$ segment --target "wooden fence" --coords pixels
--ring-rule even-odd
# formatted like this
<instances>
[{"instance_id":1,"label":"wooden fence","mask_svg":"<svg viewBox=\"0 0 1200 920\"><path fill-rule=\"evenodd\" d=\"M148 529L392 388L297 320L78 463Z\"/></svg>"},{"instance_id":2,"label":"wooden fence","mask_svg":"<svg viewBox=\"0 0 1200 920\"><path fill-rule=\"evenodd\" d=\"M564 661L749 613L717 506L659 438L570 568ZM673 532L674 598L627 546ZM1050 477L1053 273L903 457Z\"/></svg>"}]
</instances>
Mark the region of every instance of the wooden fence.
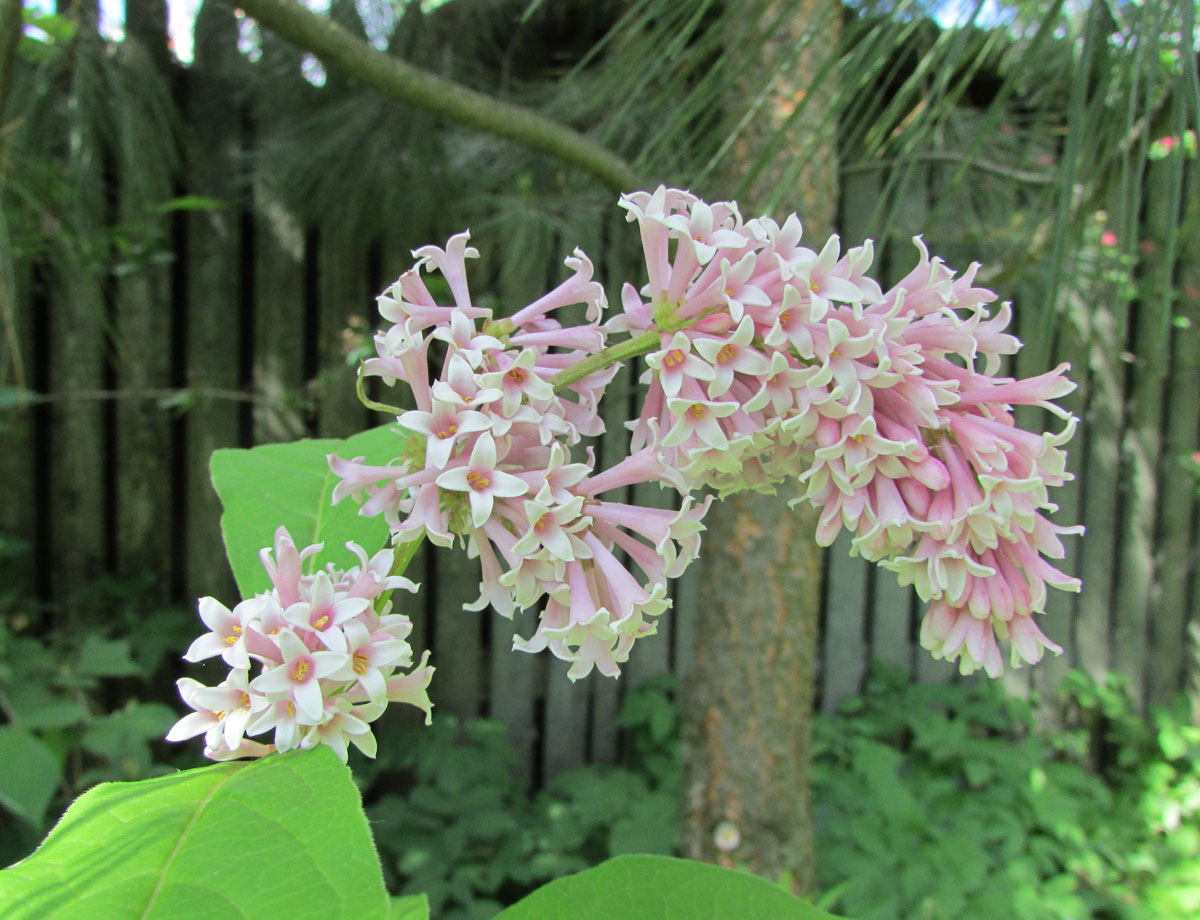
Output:
<instances>
[{"instance_id":1,"label":"wooden fence","mask_svg":"<svg viewBox=\"0 0 1200 920\"><path fill-rule=\"evenodd\" d=\"M236 600L218 532L219 507L206 472L212 450L308 436L339 437L384 421L358 406L345 356L347 329L373 321L373 296L410 264L408 248L436 240L406 239L400 226L390 238L353 239L330 227L301 227L248 166L266 125L247 109L240 86L252 78L251 65L236 53L228 20L199 36L196 65L174 73L175 97L187 125L187 157L169 194L206 196L228 203L220 209L176 213L161 219L175 259L117 276L58 278L43 265L17 265L16 343L27 386L37 393L34 405L4 409L0 476L8 487L0 509L0 532L30 542L33 588L44 597L74 600L96 574L154 571L162 599L191 603L201 594ZM1067 299L1045 352L1047 367L1017 366L1022 374L1037 374L1059 360L1071 361L1080 388L1064 401L1084 422L1070 450L1075 480L1058 493L1062 521L1086 523L1090 535L1071 539L1065 570L1084 577L1081 596L1054 593L1043 626L1065 655L1005 677L1014 692L1053 688L1069 667L1126 673L1140 699L1162 702L1184 686L1191 673L1188 625L1200 619L1196 485L1179 461L1200 448L1200 174L1190 168L1188 194L1173 197L1166 161L1149 168L1141 275L1155 295L1136 302ZM531 632L532 612L516 623L461 610L476 594L476 577L462 554L421 552L412 569L425 586L412 608L415 647L430 647L438 670L432 690L441 712L498 717L508 723L532 779L587 761L612 761L619 751L616 715L623 689L659 672L686 670L705 575L702 564L675 588L675 609L663 617L658 637L639 643L620 683L596 676L572 686L560 661L510 652L512 634ZM929 682L956 680L953 666L934 661L917 646L921 607L891 574L849 556L841 542L828 554L822 636L821 705L827 710L858 690L874 658ZM613 207L614 219L590 241L560 239L562 254L579 243L592 255L615 303L619 279L636 276L637 237ZM862 217L884 191L881 173L846 175L840 209L843 238L854 242L866 235ZM603 454L623 450L620 417L633 394L633 373L626 368L610 389L611 425L598 448ZM500 278L500 294L517 298L545 279L503 280L502 253L484 253L478 277ZM1172 264L1154 242L1171 222L1190 227ZM889 245L877 270L884 279L903 275L912 251ZM898 233L919 232L925 201L908 196ZM185 412L162 407L163 399L185 389L195 403ZM1017 299L1017 325L1028 331L1038 311ZM928 168L928 199L941 192L937 166ZM669 501L666 492L637 489L638 501ZM55 606L62 627L80 615Z\"/></svg>"}]
</instances>

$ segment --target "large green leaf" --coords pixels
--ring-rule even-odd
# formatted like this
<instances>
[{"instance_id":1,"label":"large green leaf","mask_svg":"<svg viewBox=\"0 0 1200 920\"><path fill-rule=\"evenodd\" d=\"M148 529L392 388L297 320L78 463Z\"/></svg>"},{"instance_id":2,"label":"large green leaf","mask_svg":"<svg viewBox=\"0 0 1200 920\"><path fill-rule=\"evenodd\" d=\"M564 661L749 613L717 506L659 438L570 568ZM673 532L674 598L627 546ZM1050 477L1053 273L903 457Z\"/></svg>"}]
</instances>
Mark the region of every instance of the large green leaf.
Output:
<instances>
[{"instance_id":1,"label":"large green leaf","mask_svg":"<svg viewBox=\"0 0 1200 920\"><path fill-rule=\"evenodd\" d=\"M616 857L594 868L549 883L501 913L493 920L610 920L615 917L652 918L656 920L832 920L833 916L755 876L708 864L664 856L630 855Z\"/></svg>"},{"instance_id":2,"label":"large green leaf","mask_svg":"<svg viewBox=\"0 0 1200 920\"><path fill-rule=\"evenodd\" d=\"M356 561L343 545L353 539L371 554L386 544L388 531L383 517L360 517L358 504L348 499L334 507L330 496L338 481L329 468L326 457L332 453L347 459L365 457L368 464L385 464L402 453L407 439L394 425L372 429L343 440L324 439L265 445L249 449L225 449L214 451L211 461L212 481L224 507L221 523L227 554L236 580L244 598L271 588L269 580L259 560L259 550L272 545L275 532L280 525L286 526L299 548L323 541L324 551L307 561L310 567L333 562L346 568Z\"/></svg>"},{"instance_id":3,"label":"large green leaf","mask_svg":"<svg viewBox=\"0 0 1200 920\"><path fill-rule=\"evenodd\" d=\"M101 784L76 801L36 852L0 875L0 915L7 920L169 920L239 920L245 918L318 917L323 919L382 920L388 916L389 902L360 798L347 767L324 745L317 749L270 756L258 761L221 764L139 782Z\"/></svg>"}]
</instances>

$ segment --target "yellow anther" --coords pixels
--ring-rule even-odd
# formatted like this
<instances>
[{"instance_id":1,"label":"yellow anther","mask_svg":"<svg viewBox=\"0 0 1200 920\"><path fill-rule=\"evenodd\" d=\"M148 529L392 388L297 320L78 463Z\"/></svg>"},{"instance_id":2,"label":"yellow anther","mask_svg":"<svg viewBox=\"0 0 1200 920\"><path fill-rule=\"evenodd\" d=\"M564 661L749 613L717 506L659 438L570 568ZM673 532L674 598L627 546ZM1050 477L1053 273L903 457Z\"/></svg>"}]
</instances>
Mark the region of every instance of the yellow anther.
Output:
<instances>
[{"instance_id":1,"label":"yellow anther","mask_svg":"<svg viewBox=\"0 0 1200 920\"><path fill-rule=\"evenodd\" d=\"M467 474L468 485L477 490L482 490L490 487L490 480L482 473L476 471L472 471Z\"/></svg>"}]
</instances>

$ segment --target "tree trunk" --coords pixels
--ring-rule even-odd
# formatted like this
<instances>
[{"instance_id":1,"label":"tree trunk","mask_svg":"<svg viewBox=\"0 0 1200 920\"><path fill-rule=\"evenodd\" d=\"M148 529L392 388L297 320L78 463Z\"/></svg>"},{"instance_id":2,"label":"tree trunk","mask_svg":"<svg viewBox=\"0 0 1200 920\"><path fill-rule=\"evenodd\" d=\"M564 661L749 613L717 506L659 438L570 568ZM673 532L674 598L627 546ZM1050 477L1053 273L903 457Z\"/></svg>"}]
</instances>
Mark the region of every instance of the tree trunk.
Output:
<instances>
[{"instance_id":1,"label":"tree trunk","mask_svg":"<svg viewBox=\"0 0 1200 920\"><path fill-rule=\"evenodd\" d=\"M785 878L798 895L815 891L814 837L809 787L811 732L822 586L822 552L814 540L815 512L789 510L790 490L781 490L778 496L743 493L715 505L708 514L694 662L684 688L685 802L685 851L689 857L730 865L743 865L772 880ZM745 45L759 60L751 81L762 86L776 69L763 105L736 149L743 215L749 218L770 205L780 214L795 208L805 228L805 243L819 250L834 221L838 191L835 124L823 123L832 89L827 75L817 78L837 39L838 5L827 0L807 0L794 6L769 41ZM760 21L773 22L783 5L773 2ZM772 156L759 155L783 132ZM759 92L750 86L746 98L757 98Z\"/></svg>"}]
</instances>

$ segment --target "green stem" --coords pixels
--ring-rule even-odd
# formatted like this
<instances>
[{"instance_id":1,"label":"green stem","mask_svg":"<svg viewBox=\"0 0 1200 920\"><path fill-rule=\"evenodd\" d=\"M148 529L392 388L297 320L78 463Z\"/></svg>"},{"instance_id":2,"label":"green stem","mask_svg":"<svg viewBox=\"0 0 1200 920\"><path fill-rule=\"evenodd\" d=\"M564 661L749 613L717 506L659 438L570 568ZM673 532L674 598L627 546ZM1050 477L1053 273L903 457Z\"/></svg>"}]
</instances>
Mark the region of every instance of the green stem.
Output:
<instances>
[{"instance_id":1,"label":"green stem","mask_svg":"<svg viewBox=\"0 0 1200 920\"><path fill-rule=\"evenodd\" d=\"M561 371L549 380L555 391L559 392L574 383L596 372L614 364L651 352L660 346L662 332L656 328L609 347Z\"/></svg>"},{"instance_id":2,"label":"green stem","mask_svg":"<svg viewBox=\"0 0 1200 920\"><path fill-rule=\"evenodd\" d=\"M363 377L363 364L360 363L357 374L356 381L356 392L359 400L366 408L376 411L396 416L403 414L405 410L400 408L377 402L367 397L364 390Z\"/></svg>"}]
</instances>

